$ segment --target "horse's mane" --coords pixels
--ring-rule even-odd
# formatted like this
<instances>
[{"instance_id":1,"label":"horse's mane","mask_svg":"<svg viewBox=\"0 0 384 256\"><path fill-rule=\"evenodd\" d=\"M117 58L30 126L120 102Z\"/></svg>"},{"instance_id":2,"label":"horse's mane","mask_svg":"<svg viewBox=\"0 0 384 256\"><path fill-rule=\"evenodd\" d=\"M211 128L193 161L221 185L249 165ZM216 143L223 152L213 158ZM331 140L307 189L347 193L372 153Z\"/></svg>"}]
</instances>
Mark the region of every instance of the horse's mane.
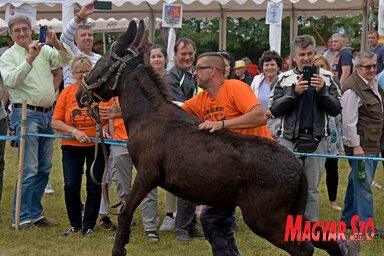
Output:
<instances>
[{"instance_id":1,"label":"horse's mane","mask_svg":"<svg viewBox=\"0 0 384 256\"><path fill-rule=\"evenodd\" d=\"M142 51L138 57L137 57L140 61L141 66L137 68L135 74L135 78L139 84L139 85L150 99L154 101L159 104L165 101L168 102L172 102L172 98L170 90L170 86L155 72L151 66L144 64L143 57L144 53ZM131 81L126 81L129 82Z\"/></svg>"}]
</instances>

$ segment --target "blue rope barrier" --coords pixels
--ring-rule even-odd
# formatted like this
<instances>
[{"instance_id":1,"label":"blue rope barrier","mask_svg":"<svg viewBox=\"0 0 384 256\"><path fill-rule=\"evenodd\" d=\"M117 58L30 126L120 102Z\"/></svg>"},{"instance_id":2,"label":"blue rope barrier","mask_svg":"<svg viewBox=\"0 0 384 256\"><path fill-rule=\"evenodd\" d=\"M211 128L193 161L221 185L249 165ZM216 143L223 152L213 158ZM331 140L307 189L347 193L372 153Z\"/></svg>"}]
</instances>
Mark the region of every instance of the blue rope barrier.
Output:
<instances>
[{"instance_id":1,"label":"blue rope barrier","mask_svg":"<svg viewBox=\"0 0 384 256\"><path fill-rule=\"evenodd\" d=\"M321 154L307 153L303 153L293 152L294 155L302 157L312 157L333 158L341 159L356 160L367 160L380 161L384 161L384 158L377 157L359 156L353 156L335 155ZM48 134L42 134L26 133L24 136L48 137L58 139L69 139L73 140L75 139L71 136L62 135ZM127 142L127 140L122 140L104 139L104 140L106 144L115 145L126 146ZM20 136L0 136L0 140L17 140L22 137ZM92 137L90 138L91 142L96 142L96 138ZM99 139L99 142L101 142L101 139Z\"/></svg>"},{"instance_id":2,"label":"blue rope barrier","mask_svg":"<svg viewBox=\"0 0 384 256\"><path fill-rule=\"evenodd\" d=\"M73 140L75 139L71 136L62 135L48 134L41 134L27 133L23 136L25 137L31 136L40 137L44 137L58 139L69 139ZM106 144L126 146L127 142L127 140L119 140L107 139L105 138L104 140ZM20 135L16 136L0 136L0 140L17 140L21 138L22 136ZM92 137L90 138L91 142L96 142L96 138ZM101 139L99 139L99 142L101 142Z\"/></svg>"},{"instance_id":3,"label":"blue rope barrier","mask_svg":"<svg viewBox=\"0 0 384 256\"><path fill-rule=\"evenodd\" d=\"M359 156L353 156L335 155L321 154L307 153L303 153L293 152L296 156L315 157L335 158L341 159L356 160L369 160L380 161L384 161L384 158L377 157Z\"/></svg>"},{"instance_id":4,"label":"blue rope barrier","mask_svg":"<svg viewBox=\"0 0 384 256\"><path fill-rule=\"evenodd\" d=\"M17 136L0 136L0 140L16 140L20 137Z\"/></svg>"},{"instance_id":5,"label":"blue rope barrier","mask_svg":"<svg viewBox=\"0 0 384 256\"><path fill-rule=\"evenodd\" d=\"M46 134L39 134L27 133L24 135L28 136L47 137L52 137L56 139L61 139L63 138L68 139L75 140L75 138L71 136L62 135ZM127 142L127 140L116 140L104 138L104 140L106 144L115 145L119 145L126 146ZM96 142L96 138L92 137L90 137L91 142ZM101 139L99 139L98 142L101 142Z\"/></svg>"}]
</instances>

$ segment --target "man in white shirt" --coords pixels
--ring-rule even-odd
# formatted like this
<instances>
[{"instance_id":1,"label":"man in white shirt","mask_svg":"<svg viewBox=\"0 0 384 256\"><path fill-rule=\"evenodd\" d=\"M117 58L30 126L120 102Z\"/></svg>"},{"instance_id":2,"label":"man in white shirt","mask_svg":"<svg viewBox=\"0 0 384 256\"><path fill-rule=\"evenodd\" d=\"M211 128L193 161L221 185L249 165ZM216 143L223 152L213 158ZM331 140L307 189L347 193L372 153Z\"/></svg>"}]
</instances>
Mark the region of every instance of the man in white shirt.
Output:
<instances>
[{"instance_id":1,"label":"man in white shirt","mask_svg":"<svg viewBox=\"0 0 384 256\"><path fill-rule=\"evenodd\" d=\"M380 151L381 139L383 132L384 119L383 116L383 104L384 94L383 90L379 87L375 78L377 66L377 56L373 53L369 51L359 53L356 58L357 63L355 72L346 80L342 90L342 103L343 107L342 111L343 121L343 142L346 155L377 157ZM351 227L351 220L353 216L358 215L360 221L368 221L374 218L374 214L373 195L371 189L371 184L374 177L377 165L377 161L369 160L365 159L363 163L362 160L350 160L351 171L349 175L347 188L344 203L344 208L340 220L345 222L347 227ZM362 164L362 168L357 167ZM375 233L378 232L376 227Z\"/></svg>"},{"instance_id":2,"label":"man in white shirt","mask_svg":"<svg viewBox=\"0 0 384 256\"><path fill-rule=\"evenodd\" d=\"M89 25L81 25L82 21L95 12L93 0L91 3L84 5L71 21L68 24L61 35L60 40L64 43L70 46L72 51L74 55L82 52L89 56L94 66L97 61L102 56L93 52L92 53L93 41L94 41L92 29ZM64 88L76 82L73 76L69 64L63 68Z\"/></svg>"}]
</instances>

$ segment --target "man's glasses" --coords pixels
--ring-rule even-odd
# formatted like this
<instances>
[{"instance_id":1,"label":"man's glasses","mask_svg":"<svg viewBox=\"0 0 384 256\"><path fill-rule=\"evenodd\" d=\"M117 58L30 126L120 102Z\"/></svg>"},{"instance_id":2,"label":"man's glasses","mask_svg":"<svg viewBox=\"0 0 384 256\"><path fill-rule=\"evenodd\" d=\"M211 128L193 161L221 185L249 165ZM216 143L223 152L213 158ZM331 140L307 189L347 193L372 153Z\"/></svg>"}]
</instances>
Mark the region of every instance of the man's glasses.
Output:
<instances>
[{"instance_id":1,"label":"man's glasses","mask_svg":"<svg viewBox=\"0 0 384 256\"><path fill-rule=\"evenodd\" d=\"M21 28L13 29L12 32L15 33L19 33L24 32L24 33L30 30L29 27L23 27Z\"/></svg>"},{"instance_id":2,"label":"man's glasses","mask_svg":"<svg viewBox=\"0 0 384 256\"><path fill-rule=\"evenodd\" d=\"M219 71L221 70L219 69L218 68L213 66L209 66L199 65L200 66L196 66L196 72L200 72L199 71L211 68L214 68Z\"/></svg>"},{"instance_id":3,"label":"man's glasses","mask_svg":"<svg viewBox=\"0 0 384 256\"><path fill-rule=\"evenodd\" d=\"M368 71L370 71L372 68L376 70L377 68L377 64L372 64L374 65L359 65L359 66L364 68Z\"/></svg>"},{"instance_id":4,"label":"man's glasses","mask_svg":"<svg viewBox=\"0 0 384 256\"><path fill-rule=\"evenodd\" d=\"M202 66L196 66L196 70L197 72L203 70L211 68L214 68L211 66L206 66L200 65Z\"/></svg>"}]
</instances>

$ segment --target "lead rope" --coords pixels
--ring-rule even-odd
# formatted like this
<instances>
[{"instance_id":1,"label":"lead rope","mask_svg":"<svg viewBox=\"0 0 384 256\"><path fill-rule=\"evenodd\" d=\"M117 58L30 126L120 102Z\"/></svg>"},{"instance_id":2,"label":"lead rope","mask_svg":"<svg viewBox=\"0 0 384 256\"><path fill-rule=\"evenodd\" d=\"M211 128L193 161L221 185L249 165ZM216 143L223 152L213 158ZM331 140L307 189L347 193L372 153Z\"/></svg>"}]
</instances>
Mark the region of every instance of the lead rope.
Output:
<instances>
[{"instance_id":1,"label":"lead rope","mask_svg":"<svg viewBox=\"0 0 384 256\"><path fill-rule=\"evenodd\" d=\"M116 204L111 206L107 181L108 167L108 156L104 138L102 132L102 126L99 111L98 104L93 109L88 105L87 107L90 113L89 114L95 118L96 122L96 128L95 149L94 160L91 165L90 171L90 175L93 182L98 185L101 185L102 193L104 200L105 205L108 210L108 212L114 215L118 215L125 211L126 207L125 201ZM99 137L104 159L104 169L101 183L97 180L94 174L94 167L98 154ZM111 211L111 210L120 206L121 204L122 206L119 214Z\"/></svg>"}]
</instances>

